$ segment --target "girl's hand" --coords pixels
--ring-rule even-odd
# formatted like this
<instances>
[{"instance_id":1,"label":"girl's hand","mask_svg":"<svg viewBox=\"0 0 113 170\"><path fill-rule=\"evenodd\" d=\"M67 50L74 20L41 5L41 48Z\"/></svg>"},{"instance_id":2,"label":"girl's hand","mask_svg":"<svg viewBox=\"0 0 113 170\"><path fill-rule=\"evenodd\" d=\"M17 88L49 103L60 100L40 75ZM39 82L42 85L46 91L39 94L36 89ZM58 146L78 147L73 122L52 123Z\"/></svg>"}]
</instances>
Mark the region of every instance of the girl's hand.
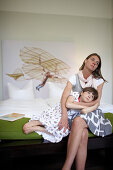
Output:
<instances>
[{"instance_id":1,"label":"girl's hand","mask_svg":"<svg viewBox=\"0 0 113 170\"><path fill-rule=\"evenodd\" d=\"M63 127L64 128L64 132L67 130L65 129L69 129L68 118L67 116L63 116L62 114L62 116L59 123L58 124L59 129L60 131Z\"/></svg>"},{"instance_id":2,"label":"girl's hand","mask_svg":"<svg viewBox=\"0 0 113 170\"><path fill-rule=\"evenodd\" d=\"M93 111L97 109L99 105L99 103L96 103L94 106L83 108L81 111L82 114L86 114Z\"/></svg>"},{"instance_id":3,"label":"girl's hand","mask_svg":"<svg viewBox=\"0 0 113 170\"><path fill-rule=\"evenodd\" d=\"M88 107L87 107L83 109L82 109L80 113L83 114L87 114L88 112Z\"/></svg>"}]
</instances>

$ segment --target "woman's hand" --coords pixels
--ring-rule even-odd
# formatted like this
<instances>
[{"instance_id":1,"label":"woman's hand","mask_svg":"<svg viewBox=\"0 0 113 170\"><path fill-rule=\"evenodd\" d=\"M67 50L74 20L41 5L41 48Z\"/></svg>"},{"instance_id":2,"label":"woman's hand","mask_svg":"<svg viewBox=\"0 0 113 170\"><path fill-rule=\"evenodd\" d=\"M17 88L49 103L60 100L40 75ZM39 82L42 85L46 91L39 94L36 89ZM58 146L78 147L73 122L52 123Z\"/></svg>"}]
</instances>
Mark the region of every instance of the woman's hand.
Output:
<instances>
[{"instance_id":1,"label":"woman's hand","mask_svg":"<svg viewBox=\"0 0 113 170\"><path fill-rule=\"evenodd\" d=\"M86 114L93 111L97 109L99 105L99 103L96 103L96 104L90 107L87 107L81 110L82 115L83 114Z\"/></svg>"},{"instance_id":2,"label":"woman's hand","mask_svg":"<svg viewBox=\"0 0 113 170\"><path fill-rule=\"evenodd\" d=\"M68 116L67 112L66 103L67 99L71 92L72 86L71 82L69 81L68 81L66 86L63 92L61 99L61 105L62 115L60 120L58 124L59 129L60 131L63 127L64 128L64 132L67 130L65 129L69 129L68 120Z\"/></svg>"},{"instance_id":3,"label":"woman's hand","mask_svg":"<svg viewBox=\"0 0 113 170\"><path fill-rule=\"evenodd\" d=\"M67 130L65 129L69 129L68 118L67 116L62 115L62 116L59 123L58 124L58 125L60 131L63 127L64 128L64 132Z\"/></svg>"}]
</instances>

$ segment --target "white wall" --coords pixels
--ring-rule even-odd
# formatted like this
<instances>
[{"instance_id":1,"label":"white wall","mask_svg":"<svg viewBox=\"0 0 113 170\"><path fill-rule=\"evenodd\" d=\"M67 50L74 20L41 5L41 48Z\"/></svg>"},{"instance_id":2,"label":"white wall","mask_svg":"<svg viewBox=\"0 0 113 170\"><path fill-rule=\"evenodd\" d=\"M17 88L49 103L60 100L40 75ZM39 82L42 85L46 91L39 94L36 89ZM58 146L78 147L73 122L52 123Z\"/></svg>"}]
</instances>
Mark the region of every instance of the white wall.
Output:
<instances>
[{"instance_id":1,"label":"white wall","mask_svg":"<svg viewBox=\"0 0 113 170\"><path fill-rule=\"evenodd\" d=\"M93 52L99 53L102 59L102 69L103 75L108 82L104 87L103 96L105 102L112 103L112 30L112 25L111 4L111 0L106 1L106 0L93 1L94 0L87 0L85 4L81 0L75 2L78 4L78 8L73 0L70 0L70 4L68 4L68 1L60 1L61 7L59 10L59 1L53 1L47 0L45 1L49 3L44 4L44 0L40 1L33 0L30 8L31 0L27 5L28 0L18 1L10 0L10 5L8 1L4 0L0 1L1 5L0 6L1 11L0 14L0 83L0 99L2 99L2 69L1 40L24 40L35 41L33 40L40 41L55 41L74 42L76 51L75 58L75 63L77 59L78 65L78 69L82 62L86 56ZM77 13L75 13L76 9L81 9ZM12 12L14 11L18 11L20 12ZM32 8L34 4L34 9Z\"/></svg>"},{"instance_id":2,"label":"white wall","mask_svg":"<svg viewBox=\"0 0 113 170\"><path fill-rule=\"evenodd\" d=\"M5 11L24 12L30 13L47 14L65 15L80 16L92 17L101 18L111 18L112 16L112 0L0 0L0 10Z\"/></svg>"}]
</instances>

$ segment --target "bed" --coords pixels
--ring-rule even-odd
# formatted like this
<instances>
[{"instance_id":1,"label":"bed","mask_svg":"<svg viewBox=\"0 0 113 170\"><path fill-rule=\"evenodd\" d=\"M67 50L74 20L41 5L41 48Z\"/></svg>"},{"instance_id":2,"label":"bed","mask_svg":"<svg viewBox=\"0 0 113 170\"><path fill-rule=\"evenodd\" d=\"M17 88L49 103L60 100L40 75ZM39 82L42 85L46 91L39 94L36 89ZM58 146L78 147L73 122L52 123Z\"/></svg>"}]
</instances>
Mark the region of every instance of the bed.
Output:
<instances>
[{"instance_id":1,"label":"bed","mask_svg":"<svg viewBox=\"0 0 113 170\"><path fill-rule=\"evenodd\" d=\"M0 155L2 155L1 159L5 160L7 156L7 159L12 159L16 157L19 158L25 156L25 157L29 155L31 156L48 155L66 153L66 151L67 141L68 137L64 138L61 142L54 144L43 140L42 136L41 136L34 132L32 133L27 135L23 133L22 128L25 123L28 122L30 118L34 115L35 115L39 116L42 112L42 111L47 109L48 107L52 107L59 101L62 94L63 89L58 87L55 85L51 83L49 83L49 97L45 99L43 98L36 98L35 99L33 90L32 83L28 84L27 87L22 89L16 88L11 83L8 85L9 99L0 101L0 116L3 115L11 113L21 113L26 115L22 118L13 122L2 120L0 120ZM113 149L113 134L110 135L105 137L99 137L95 136L90 132L89 131L88 150L95 149L104 149L108 148ZM110 119L110 120L113 126L113 105L104 103L101 103L100 108L103 112L106 118Z\"/></svg>"},{"instance_id":2,"label":"bed","mask_svg":"<svg viewBox=\"0 0 113 170\"><path fill-rule=\"evenodd\" d=\"M44 98L40 97L36 98L34 92L33 83L32 81L28 81L28 83L21 88L14 86L14 84L8 82L7 89L8 87L8 94L9 98L5 100L0 101L0 116L2 116L6 114L15 113L20 113L25 114L25 117L19 120L13 121L15 122L10 122L2 120L0 120L0 138L1 140L6 139L36 139L41 138L41 136L35 133L29 134L30 135L25 135L22 130L22 126L31 118L35 115L38 117L41 113L49 107L53 107L55 104L59 102L63 91L64 86L59 86L59 84L51 83L52 82L47 83L48 87L49 94L48 98ZM112 123L113 112L113 105L109 104L101 103L100 108L107 118L108 116ZM94 135L89 132L89 137L94 136Z\"/></svg>"},{"instance_id":3,"label":"bed","mask_svg":"<svg viewBox=\"0 0 113 170\"><path fill-rule=\"evenodd\" d=\"M24 134L22 130L22 126L27 122L28 122L30 118L32 118L33 115L40 116L40 115L44 109L45 110L49 107L53 107L56 102L57 104L58 99L49 98L47 99L37 98L39 99L27 100L18 100L10 99L2 101L0 101L0 114L1 116L6 114L13 113L20 113L25 114L25 117L20 119L13 122L2 120L0 120L0 138L1 140L10 139L16 140L19 139L41 139L42 137L36 133L32 133L27 135ZM113 124L113 106L111 105L104 104L99 107L103 110L103 111L106 118L109 118L112 124ZM89 137L95 136L93 134L89 132Z\"/></svg>"}]
</instances>

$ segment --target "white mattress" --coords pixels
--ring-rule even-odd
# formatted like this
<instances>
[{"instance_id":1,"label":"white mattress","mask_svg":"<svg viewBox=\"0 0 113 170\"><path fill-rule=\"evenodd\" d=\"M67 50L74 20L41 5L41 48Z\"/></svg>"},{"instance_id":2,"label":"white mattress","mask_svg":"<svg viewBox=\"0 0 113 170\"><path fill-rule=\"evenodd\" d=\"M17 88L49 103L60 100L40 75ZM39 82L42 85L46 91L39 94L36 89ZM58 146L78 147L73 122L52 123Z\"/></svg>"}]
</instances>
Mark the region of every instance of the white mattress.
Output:
<instances>
[{"instance_id":1,"label":"white mattress","mask_svg":"<svg viewBox=\"0 0 113 170\"><path fill-rule=\"evenodd\" d=\"M26 100L17 100L7 99L9 100L0 101L0 115L3 115L11 113L21 113L25 114L25 117L32 117L33 114L41 114L41 112L49 107L43 99Z\"/></svg>"},{"instance_id":2,"label":"white mattress","mask_svg":"<svg viewBox=\"0 0 113 170\"><path fill-rule=\"evenodd\" d=\"M31 118L34 114L38 116L39 115L45 110L49 107L52 107L60 100L56 98L50 98L43 100L45 99L39 98L37 98L33 100L13 100L11 99L0 101L0 116L11 113L21 113L25 114L25 117L27 117ZM104 113L108 112L113 113L113 105L111 104L102 103L99 108L101 109L103 113Z\"/></svg>"}]
</instances>

